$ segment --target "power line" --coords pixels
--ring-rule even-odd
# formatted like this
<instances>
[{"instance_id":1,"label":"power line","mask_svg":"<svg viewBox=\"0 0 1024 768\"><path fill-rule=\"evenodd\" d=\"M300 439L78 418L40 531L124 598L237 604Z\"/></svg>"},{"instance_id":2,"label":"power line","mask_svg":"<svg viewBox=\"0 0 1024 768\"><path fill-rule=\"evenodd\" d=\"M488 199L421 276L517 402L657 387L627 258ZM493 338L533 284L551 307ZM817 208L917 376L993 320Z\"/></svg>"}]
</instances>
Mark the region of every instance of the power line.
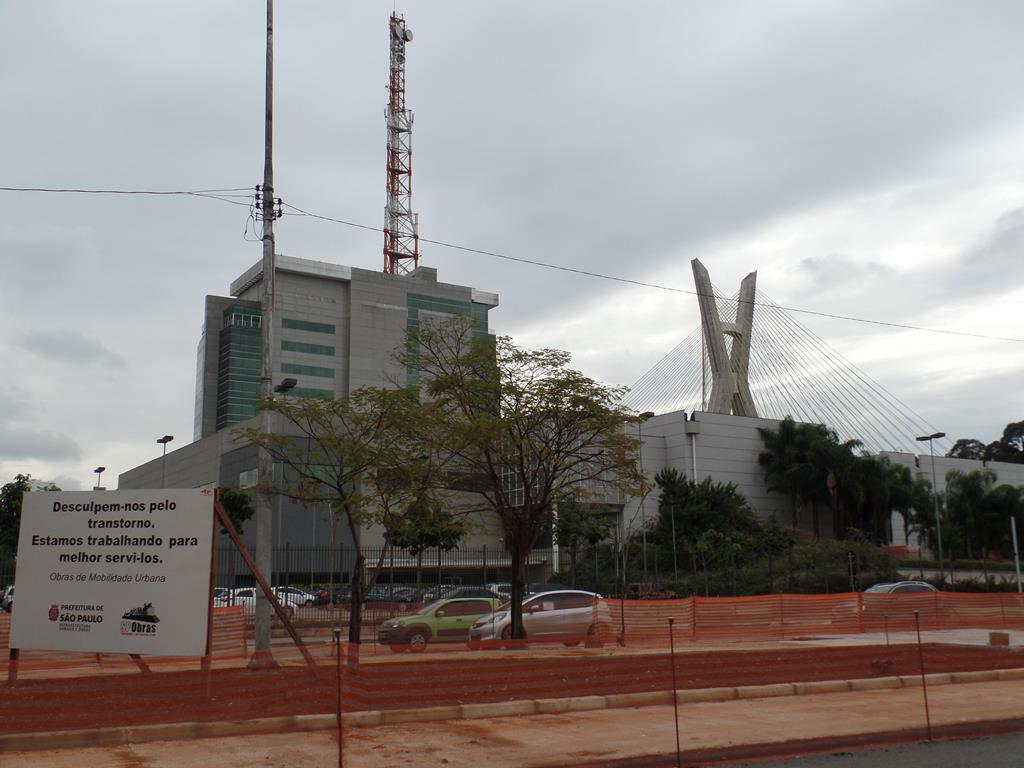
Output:
<instances>
[{"instance_id":1,"label":"power line","mask_svg":"<svg viewBox=\"0 0 1024 768\"><path fill-rule=\"evenodd\" d=\"M549 269L631 285L687 295L700 296L697 291L638 280L490 251L438 240L420 237L420 242L456 250ZM249 198L249 195L221 194L248 191L251 187L243 187L203 190L176 190L172 191L25 187L14 187L0 186L0 191L21 192L170 196L192 196L206 198L248 207L248 202L232 200L227 197ZM1024 343L1024 338L1006 337L970 332L933 328L780 305L773 305L779 309L820 317L900 329L986 340L1016 343ZM375 232L384 232L383 228L363 224L310 212L288 203L283 203L284 207L296 211L296 215L312 218ZM760 303L754 300L755 307Z\"/></svg>"},{"instance_id":2,"label":"power line","mask_svg":"<svg viewBox=\"0 0 1024 768\"><path fill-rule=\"evenodd\" d=\"M0 191L21 192L55 193L103 194L122 195L180 196L193 195L200 195L216 193L249 192L251 196L252 187L226 188L218 189L182 190L165 191L161 190L132 190L110 189L64 188L22 187L14 187L0 186Z\"/></svg>"},{"instance_id":3,"label":"power line","mask_svg":"<svg viewBox=\"0 0 1024 768\"><path fill-rule=\"evenodd\" d=\"M701 295L697 291L643 281L560 265L522 257L518 257L443 241L420 237L420 242L519 263L642 287L695 296ZM945 329L932 328L888 321L877 320L780 305L772 305L778 308L791 312L811 315L821 317L901 329L1005 342L1024 343L1024 338L1006 337ZM285 202L285 207L292 208L305 216L376 232L383 232L382 227L374 227L349 221L308 212ZM754 300L755 307L760 303Z\"/></svg>"}]
</instances>

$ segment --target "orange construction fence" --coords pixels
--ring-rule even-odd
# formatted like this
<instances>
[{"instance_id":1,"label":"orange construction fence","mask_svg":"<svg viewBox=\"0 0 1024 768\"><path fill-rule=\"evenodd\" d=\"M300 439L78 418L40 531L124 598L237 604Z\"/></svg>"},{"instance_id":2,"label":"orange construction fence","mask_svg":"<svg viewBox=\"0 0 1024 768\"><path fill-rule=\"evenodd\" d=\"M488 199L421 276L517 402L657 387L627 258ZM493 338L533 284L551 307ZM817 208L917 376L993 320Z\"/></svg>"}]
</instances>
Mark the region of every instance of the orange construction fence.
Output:
<instances>
[{"instance_id":1,"label":"orange construction fence","mask_svg":"<svg viewBox=\"0 0 1024 768\"><path fill-rule=\"evenodd\" d=\"M612 618L613 632L626 640L667 639L667 620L674 617L676 637L680 640L718 640L779 639L807 636L915 630L915 610L922 630L977 628L1001 629L1024 628L1024 595L1017 593L975 593L924 592L899 594L854 593L805 595L782 594L741 597L694 597L670 600L630 600L606 599L602 601Z\"/></svg>"}]
</instances>

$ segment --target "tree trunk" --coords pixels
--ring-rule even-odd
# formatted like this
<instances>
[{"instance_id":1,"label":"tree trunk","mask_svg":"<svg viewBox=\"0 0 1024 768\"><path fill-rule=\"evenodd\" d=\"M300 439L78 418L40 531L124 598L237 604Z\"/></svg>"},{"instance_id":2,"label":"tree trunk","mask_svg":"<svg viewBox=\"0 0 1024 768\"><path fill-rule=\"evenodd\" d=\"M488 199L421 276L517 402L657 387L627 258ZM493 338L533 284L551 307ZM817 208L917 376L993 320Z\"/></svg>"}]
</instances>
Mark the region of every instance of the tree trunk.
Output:
<instances>
[{"instance_id":1,"label":"tree trunk","mask_svg":"<svg viewBox=\"0 0 1024 768\"><path fill-rule=\"evenodd\" d=\"M525 565L529 550L529 545L520 541L518 537L510 536L510 553L512 564L510 606L509 604L512 632L512 637L517 639L525 637L525 633L522 620L522 603L524 598L526 579Z\"/></svg>"}]
</instances>

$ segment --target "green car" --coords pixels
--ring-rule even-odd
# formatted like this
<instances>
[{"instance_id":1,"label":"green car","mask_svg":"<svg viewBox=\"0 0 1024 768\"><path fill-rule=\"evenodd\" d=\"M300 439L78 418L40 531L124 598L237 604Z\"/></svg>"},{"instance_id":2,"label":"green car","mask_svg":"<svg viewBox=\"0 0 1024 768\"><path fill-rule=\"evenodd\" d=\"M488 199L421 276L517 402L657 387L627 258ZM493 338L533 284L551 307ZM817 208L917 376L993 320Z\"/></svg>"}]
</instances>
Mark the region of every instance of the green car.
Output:
<instances>
[{"instance_id":1,"label":"green car","mask_svg":"<svg viewBox=\"0 0 1024 768\"><path fill-rule=\"evenodd\" d=\"M500 603L498 598L473 597L444 599L427 604L415 613L389 619L380 625L378 632L378 641L389 645L395 650L407 649L421 652L429 642L467 642L469 638L469 629L481 616L493 613Z\"/></svg>"}]
</instances>

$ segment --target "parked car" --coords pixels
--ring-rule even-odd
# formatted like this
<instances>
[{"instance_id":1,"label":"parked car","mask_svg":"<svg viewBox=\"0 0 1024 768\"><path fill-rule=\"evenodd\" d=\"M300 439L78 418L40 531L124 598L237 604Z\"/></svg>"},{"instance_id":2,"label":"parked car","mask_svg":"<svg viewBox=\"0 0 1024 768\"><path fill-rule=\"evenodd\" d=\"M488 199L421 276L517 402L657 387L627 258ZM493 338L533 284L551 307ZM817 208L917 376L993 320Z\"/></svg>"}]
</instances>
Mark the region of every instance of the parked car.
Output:
<instances>
[{"instance_id":1,"label":"parked car","mask_svg":"<svg viewBox=\"0 0 1024 768\"><path fill-rule=\"evenodd\" d=\"M509 599L511 595L511 583L507 582L494 582L483 585L488 589L498 595L505 600Z\"/></svg>"},{"instance_id":2,"label":"parked car","mask_svg":"<svg viewBox=\"0 0 1024 768\"><path fill-rule=\"evenodd\" d=\"M378 602L397 602L408 603L417 602L418 592L414 587L400 585L378 584L367 591L365 599L365 603Z\"/></svg>"},{"instance_id":3,"label":"parked car","mask_svg":"<svg viewBox=\"0 0 1024 768\"><path fill-rule=\"evenodd\" d=\"M262 591L257 587L243 587L232 590L230 596L225 599L215 599L214 606L219 607L230 605L241 605L247 614L254 611L257 591ZM277 595L279 601L290 616L294 614L296 608L300 605L291 594Z\"/></svg>"},{"instance_id":4,"label":"parked car","mask_svg":"<svg viewBox=\"0 0 1024 768\"><path fill-rule=\"evenodd\" d=\"M219 600L225 601L229 598L231 594L231 590L228 588L222 587L218 587L214 589L213 598L215 602Z\"/></svg>"},{"instance_id":5,"label":"parked car","mask_svg":"<svg viewBox=\"0 0 1024 768\"><path fill-rule=\"evenodd\" d=\"M378 627L378 641L389 645L395 650L408 649L415 652L423 650L429 642L464 642L469 639L470 627L483 615L491 614L498 608L499 600L495 597L470 597L439 600L424 606L417 612L385 621Z\"/></svg>"},{"instance_id":6,"label":"parked car","mask_svg":"<svg viewBox=\"0 0 1024 768\"><path fill-rule=\"evenodd\" d=\"M853 593L844 597L842 601L832 608L832 623L852 625L848 628L866 629L878 631L885 627L906 626L913 621L913 614L917 609L921 621L927 623L941 621L945 614L946 607L937 599L939 592L933 585L920 581L902 581L893 583L879 583L867 589L861 594Z\"/></svg>"},{"instance_id":7,"label":"parked car","mask_svg":"<svg viewBox=\"0 0 1024 768\"><path fill-rule=\"evenodd\" d=\"M481 586L465 585L456 587L444 595L444 598L470 598L474 597L487 598L495 598L501 600L502 596L485 586ZM504 599L507 599L507 594Z\"/></svg>"},{"instance_id":8,"label":"parked car","mask_svg":"<svg viewBox=\"0 0 1024 768\"><path fill-rule=\"evenodd\" d=\"M547 592L562 590L567 590L574 589L566 585L541 583L527 583L525 586L525 595L527 596Z\"/></svg>"},{"instance_id":9,"label":"parked car","mask_svg":"<svg viewBox=\"0 0 1024 768\"><path fill-rule=\"evenodd\" d=\"M883 583L877 584L865 590L865 594L872 593L899 594L908 593L935 592L939 591L934 586L926 582L920 581L902 581L894 583Z\"/></svg>"},{"instance_id":10,"label":"parked car","mask_svg":"<svg viewBox=\"0 0 1024 768\"><path fill-rule=\"evenodd\" d=\"M583 636L596 636L611 630L611 613L599 594L582 590L565 589L538 593L523 600L523 623L526 636L530 638L561 637L566 645L575 645ZM511 614L506 603L499 610L476 621L470 629L470 642L512 638Z\"/></svg>"},{"instance_id":11,"label":"parked car","mask_svg":"<svg viewBox=\"0 0 1024 768\"><path fill-rule=\"evenodd\" d=\"M285 587L278 586L274 591L280 601L284 596L288 596L297 604L307 606L314 604L314 595L304 590L289 586Z\"/></svg>"},{"instance_id":12,"label":"parked car","mask_svg":"<svg viewBox=\"0 0 1024 768\"><path fill-rule=\"evenodd\" d=\"M346 585L340 585L336 586L323 587L313 590L314 605L332 605L347 604L351 602L351 597L352 591L350 586Z\"/></svg>"},{"instance_id":13,"label":"parked car","mask_svg":"<svg viewBox=\"0 0 1024 768\"><path fill-rule=\"evenodd\" d=\"M0 598L0 611L7 612L12 612L13 608L14 590L14 585L9 585L4 589Z\"/></svg>"},{"instance_id":14,"label":"parked car","mask_svg":"<svg viewBox=\"0 0 1024 768\"><path fill-rule=\"evenodd\" d=\"M429 603L447 597L449 592L454 591L457 587L453 584L444 584L424 589L418 598L424 603Z\"/></svg>"}]
</instances>

